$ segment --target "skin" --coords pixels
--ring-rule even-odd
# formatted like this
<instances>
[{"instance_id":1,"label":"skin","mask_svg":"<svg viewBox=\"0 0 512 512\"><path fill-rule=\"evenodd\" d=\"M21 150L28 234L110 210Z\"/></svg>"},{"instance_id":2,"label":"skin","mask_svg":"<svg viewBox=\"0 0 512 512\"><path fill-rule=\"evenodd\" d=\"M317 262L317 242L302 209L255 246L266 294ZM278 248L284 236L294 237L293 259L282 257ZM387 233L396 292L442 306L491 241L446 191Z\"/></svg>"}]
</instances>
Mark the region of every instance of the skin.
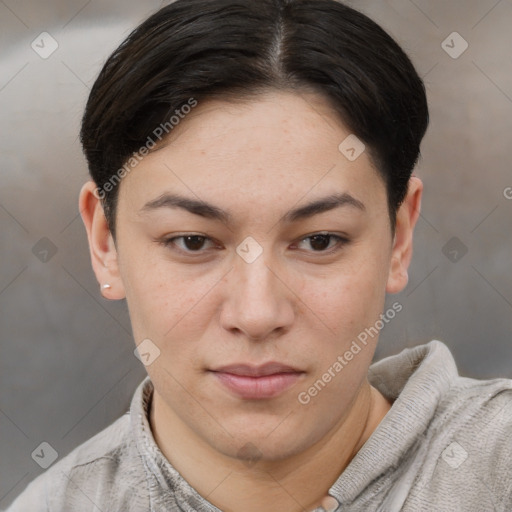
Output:
<instances>
[{"instance_id":1,"label":"skin","mask_svg":"<svg viewBox=\"0 0 512 512\"><path fill-rule=\"evenodd\" d=\"M87 231L93 268L100 284L109 283L112 288L101 291L108 300L127 299L136 344L149 337L161 353L146 369L156 387L149 417L155 440L165 456L201 495L224 511L304 511L319 506L322 498L392 406L368 381L366 376L378 339L377 335L305 406L296 399L329 369L366 327L373 326L383 311L386 293L397 293L407 285L414 227L420 211L423 183L414 176L410 179L408 195L398 211L395 238L391 233L385 186L365 151L352 163L337 148L350 133L321 96L280 91L268 93L249 102L230 103L218 100L200 103L173 131L164 145L144 158L120 183L115 244L110 233L92 181L83 185L78 205ZM257 364L276 360L304 371L295 385L276 397L262 400L244 400L224 388L208 369L239 362ZM174 207L142 212L143 205L168 191L209 202L233 214L232 224L208 219ZM347 205L290 223L280 221L288 210L336 192L347 192L364 204L365 211ZM235 250L248 235L256 240L264 252L249 264ZM320 249L307 237L324 230L348 238L348 242L329 254L339 241L328 238ZM186 234L207 236L203 243L188 244L181 238L165 247L161 240Z\"/></svg>"}]
</instances>

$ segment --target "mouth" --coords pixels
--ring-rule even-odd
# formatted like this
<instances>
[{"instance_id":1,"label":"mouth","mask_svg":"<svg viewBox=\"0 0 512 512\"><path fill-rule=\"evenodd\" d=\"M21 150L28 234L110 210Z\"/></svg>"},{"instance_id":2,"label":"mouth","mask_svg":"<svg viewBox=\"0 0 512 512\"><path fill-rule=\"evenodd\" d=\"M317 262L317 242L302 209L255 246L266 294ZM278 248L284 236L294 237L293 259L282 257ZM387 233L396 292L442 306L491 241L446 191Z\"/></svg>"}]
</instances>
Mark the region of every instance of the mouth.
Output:
<instances>
[{"instance_id":1,"label":"mouth","mask_svg":"<svg viewBox=\"0 0 512 512\"><path fill-rule=\"evenodd\" d=\"M290 366L274 362L270 362L263 365L257 366L246 364L235 364L222 367L210 371L220 384L230 392L239 398L250 400L259 400L273 398L283 393L291 387L306 374L305 372Z\"/></svg>"}]
</instances>

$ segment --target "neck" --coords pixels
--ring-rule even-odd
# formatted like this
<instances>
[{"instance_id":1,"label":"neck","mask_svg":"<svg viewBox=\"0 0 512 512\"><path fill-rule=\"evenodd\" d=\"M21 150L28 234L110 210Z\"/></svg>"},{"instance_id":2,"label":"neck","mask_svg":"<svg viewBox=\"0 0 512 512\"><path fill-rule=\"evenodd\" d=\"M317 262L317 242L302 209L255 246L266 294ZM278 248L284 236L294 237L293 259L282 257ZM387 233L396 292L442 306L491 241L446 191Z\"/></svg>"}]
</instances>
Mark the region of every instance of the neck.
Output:
<instances>
[{"instance_id":1,"label":"neck","mask_svg":"<svg viewBox=\"0 0 512 512\"><path fill-rule=\"evenodd\" d=\"M379 392L365 381L343 422L337 425L318 442L297 454L282 460L257 460L252 464L229 457L219 452L192 431L166 407L161 398L155 391L151 405L150 420L155 440L164 455L189 484L202 496L219 509L237 512L277 511L304 512L318 508L329 489L348 465L388 411L391 405Z\"/></svg>"}]
</instances>

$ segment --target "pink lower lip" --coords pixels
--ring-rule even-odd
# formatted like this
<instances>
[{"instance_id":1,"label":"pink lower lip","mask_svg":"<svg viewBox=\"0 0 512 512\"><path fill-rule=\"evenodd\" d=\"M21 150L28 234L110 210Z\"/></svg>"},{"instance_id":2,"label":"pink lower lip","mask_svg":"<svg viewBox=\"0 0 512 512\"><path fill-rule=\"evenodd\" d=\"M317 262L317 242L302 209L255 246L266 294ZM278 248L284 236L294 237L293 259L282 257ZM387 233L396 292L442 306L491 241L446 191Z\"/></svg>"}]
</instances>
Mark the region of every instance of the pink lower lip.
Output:
<instances>
[{"instance_id":1,"label":"pink lower lip","mask_svg":"<svg viewBox=\"0 0 512 512\"><path fill-rule=\"evenodd\" d=\"M263 399L275 397L283 392L293 386L302 375L302 373L297 372L281 373L256 377L244 376L221 372L213 372L216 378L228 389L244 399Z\"/></svg>"}]
</instances>

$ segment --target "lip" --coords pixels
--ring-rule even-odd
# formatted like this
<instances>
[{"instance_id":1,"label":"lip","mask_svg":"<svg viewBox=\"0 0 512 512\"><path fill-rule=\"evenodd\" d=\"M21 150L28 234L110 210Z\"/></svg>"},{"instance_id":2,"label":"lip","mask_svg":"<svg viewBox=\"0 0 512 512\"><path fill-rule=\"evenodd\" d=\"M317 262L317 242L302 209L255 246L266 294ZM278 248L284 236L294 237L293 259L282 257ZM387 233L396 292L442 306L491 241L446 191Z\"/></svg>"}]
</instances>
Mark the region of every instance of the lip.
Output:
<instances>
[{"instance_id":1,"label":"lip","mask_svg":"<svg viewBox=\"0 0 512 512\"><path fill-rule=\"evenodd\" d=\"M210 370L214 377L227 389L239 397L245 399L265 399L272 398L281 394L291 387L303 376L304 372L284 364L273 362L258 366L254 366L246 364L235 364L222 367L215 370Z\"/></svg>"},{"instance_id":2,"label":"lip","mask_svg":"<svg viewBox=\"0 0 512 512\"><path fill-rule=\"evenodd\" d=\"M232 374L234 375L256 377L266 376L281 373L300 373L301 371L293 367L280 363L272 361L261 365L252 365L244 363L238 363L225 366L212 370L212 371Z\"/></svg>"}]
</instances>

